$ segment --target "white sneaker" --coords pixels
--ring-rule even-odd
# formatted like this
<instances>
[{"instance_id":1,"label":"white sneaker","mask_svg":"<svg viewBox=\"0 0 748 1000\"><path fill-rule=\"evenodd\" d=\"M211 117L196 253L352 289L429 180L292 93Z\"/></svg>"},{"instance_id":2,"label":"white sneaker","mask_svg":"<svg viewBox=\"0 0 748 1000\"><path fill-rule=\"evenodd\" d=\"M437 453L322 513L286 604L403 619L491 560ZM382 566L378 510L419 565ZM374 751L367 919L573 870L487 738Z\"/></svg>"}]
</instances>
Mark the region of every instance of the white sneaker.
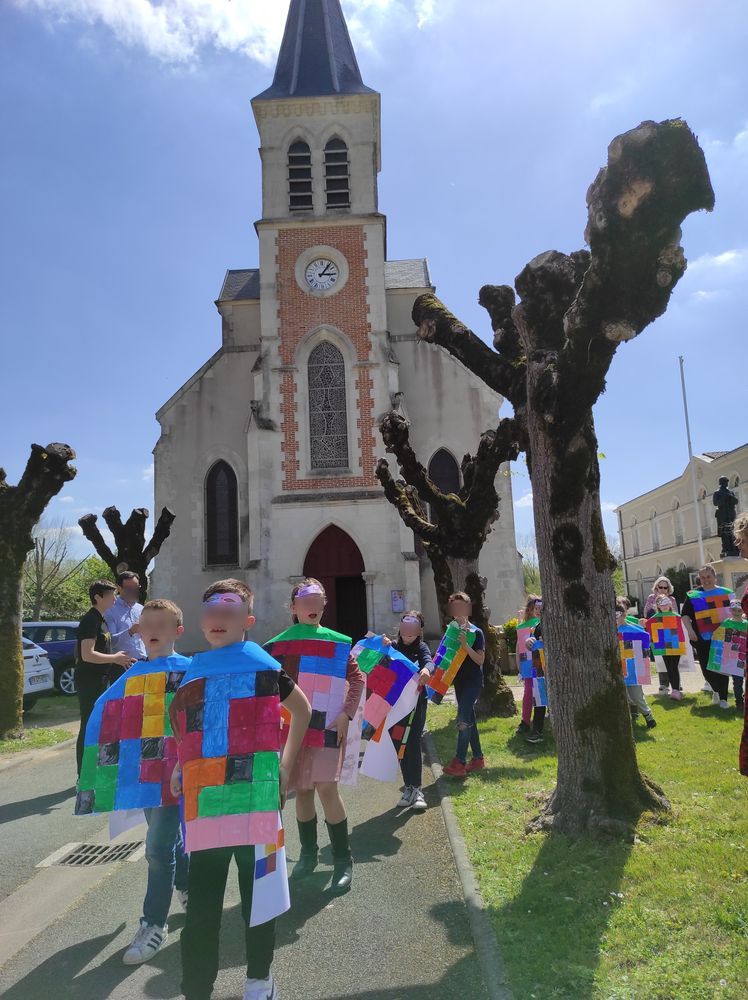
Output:
<instances>
[{"instance_id":1,"label":"white sneaker","mask_svg":"<svg viewBox=\"0 0 748 1000\"><path fill-rule=\"evenodd\" d=\"M715 706L721 704L720 698L718 693L713 691L712 694L712 705Z\"/></svg>"},{"instance_id":2,"label":"white sneaker","mask_svg":"<svg viewBox=\"0 0 748 1000\"><path fill-rule=\"evenodd\" d=\"M413 798L414 790L413 786L407 785L404 789L401 797L397 804L397 808L406 808L410 806Z\"/></svg>"},{"instance_id":3,"label":"white sneaker","mask_svg":"<svg viewBox=\"0 0 748 1000\"><path fill-rule=\"evenodd\" d=\"M722 709L728 709L729 705L727 701L725 700L720 700L719 703L719 707Z\"/></svg>"},{"instance_id":4,"label":"white sneaker","mask_svg":"<svg viewBox=\"0 0 748 1000\"><path fill-rule=\"evenodd\" d=\"M132 943L123 955L123 965L137 965L149 960L159 951L166 941L168 936L168 926L160 927L148 924L141 917L140 927L135 936Z\"/></svg>"},{"instance_id":5,"label":"white sneaker","mask_svg":"<svg viewBox=\"0 0 748 1000\"><path fill-rule=\"evenodd\" d=\"M188 899L188 894L187 890L181 890L177 889L176 894L178 901L185 913L187 909Z\"/></svg>"},{"instance_id":6,"label":"white sneaker","mask_svg":"<svg viewBox=\"0 0 748 1000\"><path fill-rule=\"evenodd\" d=\"M276 985L272 972L270 977L264 980L247 978L244 993L244 1000L280 1000L280 993Z\"/></svg>"},{"instance_id":7,"label":"white sneaker","mask_svg":"<svg viewBox=\"0 0 748 1000\"><path fill-rule=\"evenodd\" d=\"M410 807L413 812L424 812L427 808L427 804L421 789L419 788L414 788L410 803Z\"/></svg>"}]
</instances>

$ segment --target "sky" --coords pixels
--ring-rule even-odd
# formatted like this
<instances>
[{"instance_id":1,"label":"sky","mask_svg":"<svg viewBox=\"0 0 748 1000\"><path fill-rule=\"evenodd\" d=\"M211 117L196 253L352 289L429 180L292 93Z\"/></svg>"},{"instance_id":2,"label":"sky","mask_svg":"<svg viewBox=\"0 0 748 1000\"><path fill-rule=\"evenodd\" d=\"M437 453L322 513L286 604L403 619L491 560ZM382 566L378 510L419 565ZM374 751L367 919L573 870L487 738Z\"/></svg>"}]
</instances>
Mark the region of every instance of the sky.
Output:
<instances>
[{"instance_id":1,"label":"sky","mask_svg":"<svg viewBox=\"0 0 748 1000\"><path fill-rule=\"evenodd\" d=\"M153 507L152 450L159 432L154 413L220 346L220 321L214 305L226 269L257 266L257 244L253 223L260 215L260 164L249 100L270 83L285 20L286 0L7 0L0 7L0 331L3 363L0 367L0 461L14 483L23 469L31 442L65 441L77 451L78 476L50 506L49 515L74 525L80 515L115 503L125 515L135 506ZM388 216L388 258L427 257L439 297L478 334L490 340L489 320L476 301L481 284L511 283L527 261L544 250L572 251L583 246L586 190L605 161L609 140L644 120L684 117L701 139L715 189L716 209L687 219L682 240L689 265L664 317L618 351L595 415L602 459L602 498L607 530L615 531L614 507L682 473L687 461L677 357L684 355L695 451L729 450L746 442L745 346L748 309L748 59L748 9L742 0L630 0L624 4L545 0L522 4L495 0L342 0L365 82L383 94L381 208ZM532 531L532 498L526 471L519 464L512 477L518 536ZM71 529L73 548L85 554L88 544Z\"/></svg>"}]
</instances>

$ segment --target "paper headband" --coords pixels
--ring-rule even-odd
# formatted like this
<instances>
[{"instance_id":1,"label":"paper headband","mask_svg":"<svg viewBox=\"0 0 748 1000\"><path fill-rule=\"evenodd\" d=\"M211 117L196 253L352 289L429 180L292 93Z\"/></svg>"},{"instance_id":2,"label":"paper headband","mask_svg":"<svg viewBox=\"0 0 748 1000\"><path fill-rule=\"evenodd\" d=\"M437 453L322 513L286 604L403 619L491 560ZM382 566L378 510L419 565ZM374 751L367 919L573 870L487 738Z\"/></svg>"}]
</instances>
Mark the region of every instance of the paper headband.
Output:
<instances>
[{"instance_id":1,"label":"paper headband","mask_svg":"<svg viewBox=\"0 0 748 1000\"><path fill-rule=\"evenodd\" d=\"M301 587L296 593L294 599L302 598L314 595L324 596L324 590L317 584L310 584Z\"/></svg>"},{"instance_id":2,"label":"paper headband","mask_svg":"<svg viewBox=\"0 0 748 1000\"><path fill-rule=\"evenodd\" d=\"M421 625L420 619L415 616L405 614L401 619L401 623Z\"/></svg>"},{"instance_id":3,"label":"paper headband","mask_svg":"<svg viewBox=\"0 0 748 1000\"><path fill-rule=\"evenodd\" d=\"M203 607L212 607L220 605L232 605L230 606L242 605L245 603L240 595L233 593L217 593L212 595L203 602Z\"/></svg>"}]
</instances>

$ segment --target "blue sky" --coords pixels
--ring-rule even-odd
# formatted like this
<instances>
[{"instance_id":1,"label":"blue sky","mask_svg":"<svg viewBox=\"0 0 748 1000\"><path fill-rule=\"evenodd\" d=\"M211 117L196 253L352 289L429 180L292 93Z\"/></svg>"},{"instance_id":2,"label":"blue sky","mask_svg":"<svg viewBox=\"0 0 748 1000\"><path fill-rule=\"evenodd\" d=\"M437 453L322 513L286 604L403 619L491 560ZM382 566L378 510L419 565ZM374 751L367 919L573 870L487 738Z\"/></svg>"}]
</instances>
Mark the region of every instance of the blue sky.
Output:
<instances>
[{"instance_id":1,"label":"blue sky","mask_svg":"<svg viewBox=\"0 0 748 1000\"><path fill-rule=\"evenodd\" d=\"M285 18L283 0L11 0L0 7L2 287L0 318L5 357L0 373L0 422L4 429L1 459L13 483L22 470L31 441L65 440L78 451L78 477L53 504L49 515L70 520L108 505L153 507L151 453L159 431L153 412L219 347L220 325L214 304L225 269L257 265L257 244L252 224L260 215L260 165L249 99L269 84ZM686 356L695 451L728 449L746 442L745 348L748 307L748 60L748 9L741 0L630 0L626 5L547 0L522 5L488 0L343 0L365 82L383 94L383 168L379 204L388 215L389 258L428 256L439 296L479 334L491 336L476 295L481 284L510 282L531 257L549 248L570 251L583 246L586 189L604 162L609 139L643 120L682 116L701 137L716 190L717 209L686 221L683 242L690 266L663 318L618 352L596 413L606 510L680 473L686 463L677 356ZM513 482L519 535L532 530L529 482L519 468Z\"/></svg>"}]
</instances>

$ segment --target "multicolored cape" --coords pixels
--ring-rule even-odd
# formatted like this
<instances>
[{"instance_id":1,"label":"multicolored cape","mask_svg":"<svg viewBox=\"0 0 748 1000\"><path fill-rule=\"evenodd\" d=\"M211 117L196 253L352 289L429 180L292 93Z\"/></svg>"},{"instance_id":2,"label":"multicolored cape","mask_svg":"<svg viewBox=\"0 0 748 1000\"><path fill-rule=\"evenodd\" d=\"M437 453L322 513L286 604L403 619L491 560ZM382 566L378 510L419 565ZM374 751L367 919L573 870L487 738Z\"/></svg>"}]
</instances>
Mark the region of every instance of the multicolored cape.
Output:
<instances>
[{"instance_id":1,"label":"multicolored cape","mask_svg":"<svg viewBox=\"0 0 748 1000\"><path fill-rule=\"evenodd\" d=\"M453 621L449 624L434 658L435 671L427 686L433 693L430 698L434 704L439 704L454 680L467 655L460 642L461 629L457 622ZM465 631L468 646L473 647L479 630L474 624L470 623Z\"/></svg>"},{"instance_id":2,"label":"multicolored cape","mask_svg":"<svg viewBox=\"0 0 748 1000\"><path fill-rule=\"evenodd\" d=\"M743 677L745 673L748 647L748 622L740 620L727 619L718 627L712 635L708 665L708 669L720 673L733 676Z\"/></svg>"},{"instance_id":3,"label":"multicolored cape","mask_svg":"<svg viewBox=\"0 0 748 1000\"><path fill-rule=\"evenodd\" d=\"M685 632L680 615L672 611L667 612L659 612L645 621L645 627L650 637L650 651L655 656L687 656L687 642Z\"/></svg>"},{"instance_id":4,"label":"multicolored cape","mask_svg":"<svg viewBox=\"0 0 748 1000\"><path fill-rule=\"evenodd\" d=\"M221 847L276 844L278 838L280 797L279 786L280 717L279 680L280 665L254 642L243 642L195 655L171 706L170 715L182 771L185 847L188 852Z\"/></svg>"},{"instance_id":5,"label":"multicolored cape","mask_svg":"<svg viewBox=\"0 0 748 1000\"><path fill-rule=\"evenodd\" d=\"M735 597L731 590L721 587L717 587L711 590L695 590L688 592L687 596L690 600L694 610L695 618L695 629L700 638L704 640L710 640L714 632L720 624L730 618L730 601Z\"/></svg>"},{"instance_id":6,"label":"multicolored cape","mask_svg":"<svg viewBox=\"0 0 748 1000\"><path fill-rule=\"evenodd\" d=\"M385 645L381 636L367 636L356 644L352 653L367 681L366 700L364 707L364 735L369 739L382 724L402 694L408 681L412 679L418 671L418 666L392 645Z\"/></svg>"},{"instance_id":7,"label":"multicolored cape","mask_svg":"<svg viewBox=\"0 0 748 1000\"><path fill-rule=\"evenodd\" d=\"M526 644L527 639L532 637L535 629L540 622L540 618L534 617L519 624L516 629L516 661L520 678L524 679L528 679L533 676L532 669L532 651L528 650Z\"/></svg>"},{"instance_id":8,"label":"multicolored cape","mask_svg":"<svg viewBox=\"0 0 748 1000\"><path fill-rule=\"evenodd\" d=\"M347 668L352 639L322 626L295 624L265 644L264 648L279 662L287 674L296 682L307 697L312 707L312 717L291 777L290 788L313 788L316 782L339 780L343 763L335 722L343 710L347 691ZM284 745L288 734L288 717L282 712L281 740Z\"/></svg>"},{"instance_id":9,"label":"multicolored cape","mask_svg":"<svg viewBox=\"0 0 748 1000\"><path fill-rule=\"evenodd\" d=\"M368 741L361 766L361 773L381 781L396 781L401 775L399 763L403 758L407 744L413 715L420 693L416 673L407 683L396 703L390 710L387 717L373 733Z\"/></svg>"},{"instance_id":10,"label":"multicolored cape","mask_svg":"<svg viewBox=\"0 0 748 1000\"><path fill-rule=\"evenodd\" d=\"M190 662L189 658L176 654L147 661L138 661L105 691L96 702L86 728L84 750L74 814L80 815L158 807L179 804L170 791L171 778L177 759L177 749L169 717L169 708Z\"/></svg>"},{"instance_id":11,"label":"multicolored cape","mask_svg":"<svg viewBox=\"0 0 748 1000\"><path fill-rule=\"evenodd\" d=\"M649 634L645 628L628 622L618 627L619 648L622 670L625 685L629 686L649 684L651 680L651 661L649 657L650 641Z\"/></svg>"}]
</instances>

